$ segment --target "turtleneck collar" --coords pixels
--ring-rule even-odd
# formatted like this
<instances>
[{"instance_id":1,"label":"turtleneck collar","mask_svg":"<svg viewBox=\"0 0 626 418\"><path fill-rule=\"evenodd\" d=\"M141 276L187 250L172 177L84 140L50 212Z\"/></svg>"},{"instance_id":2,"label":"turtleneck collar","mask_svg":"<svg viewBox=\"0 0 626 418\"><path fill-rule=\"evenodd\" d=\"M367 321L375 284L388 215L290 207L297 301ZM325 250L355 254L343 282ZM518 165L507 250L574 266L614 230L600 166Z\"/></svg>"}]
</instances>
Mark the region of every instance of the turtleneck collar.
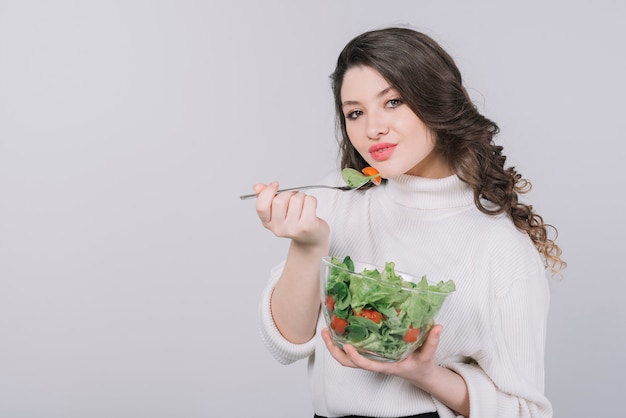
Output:
<instances>
[{"instance_id":1,"label":"turtleneck collar","mask_svg":"<svg viewBox=\"0 0 626 418\"><path fill-rule=\"evenodd\" d=\"M388 179L384 189L386 196L399 205L421 209L442 209L463 207L474 204L473 192L469 185L460 180L456 174L445 178L437 179L433 179L407 175L402 175L392 179Z\"/></svg>"}]
</instances>

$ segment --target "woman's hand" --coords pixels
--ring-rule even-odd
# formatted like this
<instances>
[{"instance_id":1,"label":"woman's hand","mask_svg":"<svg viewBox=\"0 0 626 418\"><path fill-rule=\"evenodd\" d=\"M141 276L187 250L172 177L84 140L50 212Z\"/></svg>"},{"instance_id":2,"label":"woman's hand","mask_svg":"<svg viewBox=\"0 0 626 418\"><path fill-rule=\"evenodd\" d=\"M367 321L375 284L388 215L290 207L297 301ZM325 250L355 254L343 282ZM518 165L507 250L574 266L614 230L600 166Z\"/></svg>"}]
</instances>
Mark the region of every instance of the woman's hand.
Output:
<instances>
[{"instance_id":1,"label":"woman's hand","mask_svg":"<svg viewBox=\"0 0 626 418\"><path fill-rule=\"evenodd\" d=\"M427 381L437 367L434 362L435 354L439 343L440 337L443 327L440 325L435 325L431 329L425 342L419 349L402 361L396 362L388 362L371 360L359 354L353 346L349 345L345 345L343 350L333 342L328 329L322 330L322 337L331 355L341 364L346 367L359 368L388 375L398 376L410 381L417 386L421 387L421 382Z\"/></svg>"},{"instance_id":2,"label":"woman's hand","mask_svg":"<svg viewBox=\"0 0 626 418\"><path fill-rule=\"evenodd\" d=\"M264 227L271 231L277 237L290 238L294 243L304 246L313 246L326 245L329 234L329 227L327 223L316 215L317 201L315 197L294 191L277 193L278 187L278 182L273 182L267 185L259 183L254 185L254 190L257 194L256 207L257 214Z\"/></svg>"},{"instance_id":3,"label":"woman's hand","mask_svg":"<svg viewBox=\"0 0 626 418\"><path fill-rule=\"evenodd\" d=\"M430 394L453 410L469 418L469 393L465 381L461 376L446 368L434 364L435 355L443 328L441 325L435 325L430 331L425 343L411 355L399 362L387 362L371 360L359 354L353 346L345 345L343 350L334 344L327 328L322 330L322 337L331 355L343 366L362 369L403 378Z\"/></svg>"}]
</instances>

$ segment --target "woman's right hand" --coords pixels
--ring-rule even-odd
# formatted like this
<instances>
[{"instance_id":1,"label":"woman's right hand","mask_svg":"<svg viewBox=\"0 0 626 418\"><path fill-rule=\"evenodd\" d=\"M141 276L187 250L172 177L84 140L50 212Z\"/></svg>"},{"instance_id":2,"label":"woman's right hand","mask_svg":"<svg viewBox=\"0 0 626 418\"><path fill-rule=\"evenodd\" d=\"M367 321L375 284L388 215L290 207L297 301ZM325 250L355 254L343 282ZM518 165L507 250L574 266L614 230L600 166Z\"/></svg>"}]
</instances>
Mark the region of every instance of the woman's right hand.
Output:
<instances>
[{"instance_id":1,"label":"woman's right hand","mask_svg":"<svg viewBox=\"0 0 626 418\"><path fill-rule=\"evenodd\" d=\"M326 245L330 233L328 224L316 215L317 199L312 196L296 191L276 193L279 187L278 182L273 182L266 185L261 183L255 184L253 188L258 196L256 200L256 208L257 214L264 227L271 231L277 237L289 238L296 244L304 246L315 246Z\"/></svg>"},{"instance_id":2,"label":"woman's right hand","mask_svg":"<svg viewBox=\"0 0 626 418\"><path fill-rule=\"evenodd\" d=\"M320 307L319 278L320 258L328 253L330 229L328 224L316 215L317 198L300 192L282 192L277 194L278 182L254 185L254 190L257 195L256 211L263 225L276 236L292 239L282 273L273 290L270 302L273 320L281 335L290 342L299 344L308 341L314 336Z\"/></svg>"}]
</instances>

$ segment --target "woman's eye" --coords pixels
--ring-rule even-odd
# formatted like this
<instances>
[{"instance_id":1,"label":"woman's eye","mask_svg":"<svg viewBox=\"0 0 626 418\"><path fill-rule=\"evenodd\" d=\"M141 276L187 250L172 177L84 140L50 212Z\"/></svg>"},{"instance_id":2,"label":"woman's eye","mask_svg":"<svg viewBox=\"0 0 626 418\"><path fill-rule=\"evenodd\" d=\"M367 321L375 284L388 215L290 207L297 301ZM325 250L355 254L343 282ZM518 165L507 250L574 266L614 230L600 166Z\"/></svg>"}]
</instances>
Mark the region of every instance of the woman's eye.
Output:
<instances>
[{"instance_id":1,"label":"woman's eye","mask_svg":"<svg viewBox=\"0 0 626 418\"><path fill-rule=\"evenodd\" d=\"M361 116L363 112L356 110L358 111L353 111L346 114L345 117L346 119L353 120L357 119L360 115Z\"/></svg>"},{"instance_id":2,"label":"woman's eye","mask_svg":"<svg viewBox=\"0 0 626 418\"><path fill-rule=\"evenodd\" d=\"M395 108L399 106L403 103L402 99L401 99L397 98L399 99L390 99L387 103L387 107L391 108Z\"/></svg>"}]
</instances>

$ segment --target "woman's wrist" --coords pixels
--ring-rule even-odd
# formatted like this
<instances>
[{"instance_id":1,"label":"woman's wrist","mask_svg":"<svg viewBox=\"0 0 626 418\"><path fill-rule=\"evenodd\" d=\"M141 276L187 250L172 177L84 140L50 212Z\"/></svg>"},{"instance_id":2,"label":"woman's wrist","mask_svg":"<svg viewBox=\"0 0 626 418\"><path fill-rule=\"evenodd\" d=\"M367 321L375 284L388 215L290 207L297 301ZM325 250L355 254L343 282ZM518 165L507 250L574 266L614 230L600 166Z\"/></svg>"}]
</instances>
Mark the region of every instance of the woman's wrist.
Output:
<instances>
[{"instance_id":1,"label":"woman's wrist","mask_svg":"<svg viewBox=\"0 0 626 418\"><path fill-rule=\"evenodd\" d=\"M299 258L307 258L311 257L316 259L316 262L324 256L328 255L329 244L328 243L328 238L319 242L311 243L292 240L290 244L289 255L295 256Z\"/></svg>"},{"instance_id":2,"label":"woman's wrist","mask_svg":"<svg viewBox=\"0 0 626 418\"><path fill-rule=\"evenodd\" d=\"M465 417L469 417L469 394L466 382L462 376L451 370L442 366L434 365L431 371L426 374L421 375L419 381L411 382L421 389L429 393L450 408Z\"/></svg>"}]
</instances>

